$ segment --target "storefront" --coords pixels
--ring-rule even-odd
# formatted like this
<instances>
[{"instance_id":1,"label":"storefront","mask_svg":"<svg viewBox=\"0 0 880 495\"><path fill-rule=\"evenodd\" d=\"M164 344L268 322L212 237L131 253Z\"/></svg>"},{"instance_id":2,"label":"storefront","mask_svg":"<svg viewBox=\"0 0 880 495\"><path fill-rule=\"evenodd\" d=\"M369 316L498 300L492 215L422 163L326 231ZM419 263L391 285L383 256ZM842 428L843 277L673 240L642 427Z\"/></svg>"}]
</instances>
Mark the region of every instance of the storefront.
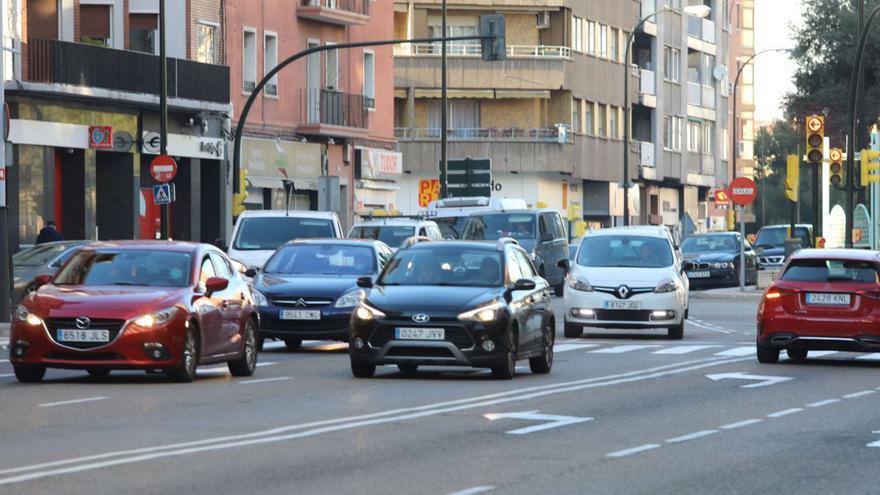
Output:
<instances>
[{"instance_id":1,"label":"storefront","mask_svg":"<svg viewBox=\"0 0 880 495\"><path fill-rule=\"evenodd\" d=\"M355 215L366 216L379 213L388 214L399 214L399 207L397 194L400 189L400 181L403 175L402 160L402 153L393 151L371 148L357 148L355 153L355 176L356 180L355 197Z\"/></svg>"},{"instance_id":2,"label":"storefront","mask_svg":"<svg viewBox=\"0 0 880 495\"><path fill-rule=\"evenodd\" d=\"M317 197L319 186L319 177L323 175L324 145L315 143L307 143L255 138L242 138L242 173L245 177L248 195L244 202L248 210L284 210L287 205L287 196L285 192L285 183L290 184L289 208L293 210L316 210L318 205Z\"/></svg>"}]
</instances>

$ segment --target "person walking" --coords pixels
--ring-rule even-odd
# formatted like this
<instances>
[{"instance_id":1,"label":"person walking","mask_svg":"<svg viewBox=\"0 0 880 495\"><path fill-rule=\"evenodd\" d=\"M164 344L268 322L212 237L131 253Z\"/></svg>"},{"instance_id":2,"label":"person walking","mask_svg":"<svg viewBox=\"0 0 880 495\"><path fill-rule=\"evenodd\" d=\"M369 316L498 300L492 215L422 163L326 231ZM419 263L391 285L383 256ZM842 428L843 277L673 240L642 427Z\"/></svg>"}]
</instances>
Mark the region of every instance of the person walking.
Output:
<instances>
[{"instance_id":1,"label":"person walking","mask_svg":"<svg viewBox=\"0 0 880 495\"><path fill-rule=\"evenodd\" d=\"M46 222L45 228L41 229L36 240L36 244L41 244L50 242L63 241L64 239L61 233L57 230L55 222L51 220Z\"/></svg>"}]
</instances>

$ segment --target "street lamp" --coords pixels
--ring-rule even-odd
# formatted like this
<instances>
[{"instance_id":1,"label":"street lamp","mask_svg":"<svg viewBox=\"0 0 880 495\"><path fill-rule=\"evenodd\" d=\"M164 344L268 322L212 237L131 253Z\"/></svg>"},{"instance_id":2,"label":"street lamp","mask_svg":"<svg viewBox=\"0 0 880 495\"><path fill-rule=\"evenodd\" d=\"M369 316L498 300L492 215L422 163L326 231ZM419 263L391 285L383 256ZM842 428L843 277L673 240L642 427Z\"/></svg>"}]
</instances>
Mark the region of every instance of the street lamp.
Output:
<instances>
[{"instance_id":1,"label":"street lamp","mask_svg":"<svg viewBox=\"0 0 880 495\"><path fill-rule=\"evenodd\" d=\"M693 5L688 6L683 9L663 8L645 16L638 22L630 32L626 44L624 62L624 135L623 145L624 151L624 171L623 182L624 198L623 213L625 226L629 226L630 222L629 205L629 162L630 118L629 85L629 72L631 52L631 47L635 33L640 30L648 20L662 13L669 12L683 13L700 18L705 18L709 16L711 12L711 7L704 5Z\"/></svg>"}]
</instances>

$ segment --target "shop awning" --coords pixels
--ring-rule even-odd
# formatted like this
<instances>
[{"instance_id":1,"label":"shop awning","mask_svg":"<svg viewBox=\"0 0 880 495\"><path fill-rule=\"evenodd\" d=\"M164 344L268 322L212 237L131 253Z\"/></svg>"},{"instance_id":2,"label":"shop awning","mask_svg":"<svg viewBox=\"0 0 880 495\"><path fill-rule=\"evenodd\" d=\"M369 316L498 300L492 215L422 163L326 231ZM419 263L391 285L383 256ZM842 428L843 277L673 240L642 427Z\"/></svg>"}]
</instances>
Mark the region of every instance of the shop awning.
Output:
<instances>
[{"instance_id":1,"label":"shop awning","mask_svg":"<svg viewBox=\"0 0 880 495\"><path fill-rule=\"evenodd\" d=\"M495 90L495 98L500 99L551 99L551 92L548 90Z\"/></svg>"},{"instance_id":2,"label":"shop awning","mask_svg":"<svg viewBox=\"0 0 880 495\"><path fill-rule=\"evenodd\" d=\"M396 182L379 181L364 179L357 182L360 189L364 189L384 191L396 191L400 190L400 186Z\"/></svg>"},{"instance_id":3,"label":"shop awning","mask_svg":"<svg viewBox=\"0 0 880 495\"><path fill-rule=\"evenodd\" d=\"M395 89L394 92L394 98L406 99L407 97L407 90L403 89Z\"/></svg>"},{"instance_id":4,"label":"shop awning","mask_svg":"<svg viewBox=\"0 0 880 495\"><path fill-rule=\"evenodd\" d=\"M448 98L461 98L484 99L493 99L495 95L494 90L488 89L483 90L479 89L468 90L466 89L454 89L452 90L448 90ZM437 89L417 89L415 92L415 98L441 98L441 90Z\"/></svg>"},{"instance_id":5,"label":"shop awning","mask_svg":"<svg viewBox=\"0 0 880 495\"><path fill-rule=\"evenodd\" d=\"M283 184L281 179L273 177L248 176L247 181L251 187L260 188L279 189L283 189ZM297 190L318 190L318 181L313 178L293 178L294 185Z\"/></svg>"}]
</instances>

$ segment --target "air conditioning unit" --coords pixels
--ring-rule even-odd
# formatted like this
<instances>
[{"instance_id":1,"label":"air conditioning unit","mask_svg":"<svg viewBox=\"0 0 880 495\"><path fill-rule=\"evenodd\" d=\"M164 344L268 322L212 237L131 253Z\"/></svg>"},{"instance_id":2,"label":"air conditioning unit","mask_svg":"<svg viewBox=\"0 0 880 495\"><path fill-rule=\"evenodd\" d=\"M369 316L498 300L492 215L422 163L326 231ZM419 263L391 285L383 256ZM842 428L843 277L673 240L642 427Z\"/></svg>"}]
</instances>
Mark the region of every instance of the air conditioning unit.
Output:
<instances>
[{"instance_id":1,"label":"air conditioning unit","mask_svg":"<svg viewBox=\"0 0 880 495\"><path fill-rule=\"evenodd\" d=\"M343 147L343 162L347 164L350 164L352 160L352 145L350 144L345 144Z\"/></svg>"},{"instance_id":2,"label":"air conditioning unit","mask_svg":"<svg viewBox=\"0 0 880 495\"><path fill-rule=\"evenodd\" d=\"M542 11L537 14L536 27L539 29L546 29L550 27L550 11Z\"/></svg>"}]
</instances>

